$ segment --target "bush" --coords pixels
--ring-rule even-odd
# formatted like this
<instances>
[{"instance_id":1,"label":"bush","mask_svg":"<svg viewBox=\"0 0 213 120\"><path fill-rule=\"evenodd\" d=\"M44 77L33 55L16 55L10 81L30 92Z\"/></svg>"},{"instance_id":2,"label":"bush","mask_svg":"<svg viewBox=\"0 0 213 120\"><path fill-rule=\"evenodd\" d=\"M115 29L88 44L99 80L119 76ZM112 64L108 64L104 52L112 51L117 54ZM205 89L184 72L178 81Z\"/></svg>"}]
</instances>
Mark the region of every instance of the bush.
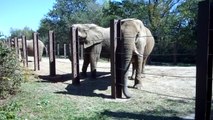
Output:
<instances>
[{"instance_id":1,"label":"bush","mask_svg":"<svg viewBox=\"0 0 213 120\"><path fill-rule=\"evenodd\" d=\"M15 54L15 52L14 50L9 48L2 43L0 41L0 99L8 97L8 95L16 93L16 92L19 88L21 84L22 78L21 72L21 68L18 60Z\"/></svg>"}]
</instances>

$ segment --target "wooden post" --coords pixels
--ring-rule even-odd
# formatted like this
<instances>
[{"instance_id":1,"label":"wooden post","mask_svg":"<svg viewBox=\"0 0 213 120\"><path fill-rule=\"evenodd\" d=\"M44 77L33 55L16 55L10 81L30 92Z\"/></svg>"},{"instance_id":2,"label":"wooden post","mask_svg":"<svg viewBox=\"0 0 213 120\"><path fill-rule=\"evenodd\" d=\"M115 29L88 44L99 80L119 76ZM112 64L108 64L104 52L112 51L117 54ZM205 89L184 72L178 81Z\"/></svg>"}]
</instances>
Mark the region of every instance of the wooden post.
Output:
<instances>
[{"instance_id":1,"label":"wooden post","mask_svg":"<svg viewBox=\"0 0 213 120\"><path fill-rule=\"evenodd\" d=\"M211 118L211 113L212 93L212 64L213 66L212 62L213 44L212 35L209 33L213 31L209 28L212 23L212 18L210 18L210 14L213 14L212 7L211 8L211 13L210 10L210 5L208 1L201 1L203 2L199 2L198 19L198 27L197 25L198 31L197 52L197 56L196 75L196 92L195 119L198 120L210 120Z\"/></svg>"},{"instance_id":2,"label":"wooden post","mask_svg":"<svg viewBox=\"0 0 213 120\"><path fill-rule=\"evenodd\" d=\"M84 52L83 48L84 49L83 47L85 46L81 45L80 46L80 59L83 59Z\"/></svg>"},{"instance_id":3,"label":"wooden post","mask_svg":"<svg viewBox=\"0 0 213 120\"><path fill-rule=\"evenodd\" d=\"M19 53L18 40L16 36L14 39L15 50L16 56L19 60Z\"/></svg>"},{"instance_id":4,"label":"wooden post","mask_svg":"<svg viewBox=\"0 0 213 120\"><path fill-rule=\"evenodd\" d=\"M60 45L61 44L57 43L57 56L60 57Z\"/></svg>"},{"instance_id":5,"label":"wooden post","mask_svg":"<svg viewBox=\"0 0 213 120\"><path fill-rule=\"evenodd\" d=\"M122 61L122 57L123 57L121 53L123 52L123 44L121 38L121 25L120 20L118 20L116 26L116 37L117 41L116 39L117 43L116 44L120 46L116 46L116 97L118 98L122 98L122 81L124 78L123 70L121 70L123 63L120 61Z\"/></svg>"},{"instance_id":6,"label":"wooden post","mask_svg":"<svg viewBox=\"0 0 213 120\"><path fill-rule=\"evenodd\" d=\"M39 63L39 55L38 42L38 33L34 32L36 33L33 33L33 44L34 58L34 71L40 70Z\"/></svg>"},{"instance_id":7,"label":"wooden post","mask_svg":"<svg viewBox=\"0 0 213 120\"><path fill-rule=\"evenodd\" d=\"M117 21L113 19L113 20L110 21L110 45L111 49L110 47L111 52L110 56L111 60L110 58L111 62L111 94L112 98L116 98L116 54L115 56L116 51L116 47L117 43L116 38L116 29L115 25Z\"/></svg>"},{"instance_id":8,"label":"wooden post","mask_svg":"<svg viewBox=\"0 0 213 120\"><path fill-rule=\"evenodd\" d=\"M66 50L66 44L64 44L64 58L66 58L66 55L67 51L66 53L67 48Z\"/></svg>"},{"instance_id":9,"label":"wooden post","mask_svg":"<svg viewBox=\"0 0 213 120\"><path fill-rule=\"evenodd\" d=\"M9 38L7 42L8 43L8 47L11 48L11 38Z\"/></svg>"},{"instance_id":10,"label":"wooden post","mask_svg":"<svg viewBox=\"0 0 213 120\"><path fill-rule=\"evenodd\" d=\"M79 45L78 36L78 32L77 28L73 27L72 26L70 30L71 44L71 52L70 50L71 54L72 68L72 80L73 80L72 84L77 85L81 84L80 83L79 68L79 57L78 52L79 48L78 50Z\"/></svg>"},{"instance_id":11,"label":"wooden post","mask_svg":"<svg viewBox=\"0 0 213 120\"><path fill-rule=\"evenodd\" d=\"M56 74L55 58L55 36L53 31L49 31L48 37L49 41L49 50L48 48L49 52L48 51L49 54L49 64L50 76L55 76Z\"/></svg>"},{"instance_id":12,"label":"wooden post","mask_svg":"<svg viewBox=\"0 0 213 120\"><path fill-rule=\"evenodd\" d=\"M22 36L22 41L23 55L23 65L24 67L28 67L28 54L27 45L26 36Z\"/></svg>"},{"instance_id":13,"label":"wooden post","mask_svg":"<svg viewBox=\"0 0 213 120\"><path fill-rule=\"evenodd\" d=\"M117 45L119 40L121 36L120 35L120 20L112 20L110 24L110 35L111 57L111 74L112 78L110 79L112 79L111 86L111 93L113 98L120 98L122 97L122 93L121 78L121 74L118 72L120 72L119 68L121 68L121 63L117 61L121 61L119 56L121 55L118 55L115 53L120 51L117 51Z\"/></svg>"},{"instance_id":14,"label":"wooden post","mask_svg":"<svg viewBox=\"0 0 213 120\"><path fill-rule=\"evenodd\" d=\"M48 57L49 51L48 53L49 47L48 45L49 43L44 46L47 47L45 49L46 53L46 57Z\"/></svg>"}]
</instances>

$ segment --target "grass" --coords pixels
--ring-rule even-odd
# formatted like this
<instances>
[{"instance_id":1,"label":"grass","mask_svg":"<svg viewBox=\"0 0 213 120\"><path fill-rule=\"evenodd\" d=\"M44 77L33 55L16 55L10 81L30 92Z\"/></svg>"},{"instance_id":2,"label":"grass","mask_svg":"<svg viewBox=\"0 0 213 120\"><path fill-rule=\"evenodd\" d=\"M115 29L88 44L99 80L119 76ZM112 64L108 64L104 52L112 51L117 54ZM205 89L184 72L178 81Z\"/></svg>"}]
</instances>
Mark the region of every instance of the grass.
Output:
<instances>
[{"instance_id":1,"label":"grass","mask_svg":"<svg viewBox=\"0 0 213 120\"><path fill-rule=\"evenodd\" d=\"M185 116L189 114L194 112L194 101L185 99L175 99L155 94L151 94L145 91L141 91L139 96L128 100L112 100L112 99L99 96L93 96L93 94L74 94L70 93L56 92L57 91L63 91L62 87L60 88L57 84L59 83L41 82L33 80L34 81L29 81L22 84L21 92L20 92L15 96L9 99L0 110L0 119L2 120L6 119L5 116L8 116L8 118L18 119L39 120L86 120L84 119L93 120L97 120L120 119L133 119L156 120L181 120L180 116ZM74 87L73 91L79 89L78 87ZM133 89L132 91L137 93L138 91ZM80 92L86 92L85 90Z\"/></svg>"}]
</instances>

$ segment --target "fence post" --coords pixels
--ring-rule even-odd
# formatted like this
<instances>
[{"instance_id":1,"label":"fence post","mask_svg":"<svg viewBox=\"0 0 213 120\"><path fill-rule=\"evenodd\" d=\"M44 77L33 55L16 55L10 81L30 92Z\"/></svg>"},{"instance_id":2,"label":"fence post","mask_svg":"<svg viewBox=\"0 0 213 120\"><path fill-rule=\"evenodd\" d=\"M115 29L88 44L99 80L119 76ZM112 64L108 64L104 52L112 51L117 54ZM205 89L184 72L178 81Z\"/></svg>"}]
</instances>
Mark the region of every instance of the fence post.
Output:
<instances>
[{"instance_id":1,"label":"fence post","mask_svg":"<svg viewBox=\"0 0 213 120\"><path fill-rule=\"evenodd\" d=\"M71 54L72 68L72 80L73 80L72 84L79 85L80 83L79 68L79 57L78 52L79 48L77 47L79 47L78 32L77 28L73 27L72 26L70 30L71 46L71 52L70 50Z\"/></svg>"},{"instance_id":2,"label":"fence post","mask_svg":"<svg viewBox=\"0 0 213 120\"><path fill-rule=\"evenodd\" d=\"M67 51L66 53L67 47L66 49L66 44L64 44L64 58L66 58L66 55Z\"/></svg>"},{"instance_id":3,"label":"fence post","mask_svg":"<svg viewBox=\"0 0 213 120\"><path fill-rule=\"evenodd\" d=\"M19 60L19 51L18 40L16 36L14 39L15 50L16 56Z\"/></svg>"},{"instance_id":4,"label":"fence post","mask_svg":"<svg viewBox=\"0 0 213 120\"><path fill-rule=\"evenodd\" d=\"M57 56L60 57L60 45L61 44L57 43Z\"/></svg>"},{"instance_id":5,"label":"fence post","mask_svg":"<svg viewBox=\"0 0 213 120\"><path fill-rule=\"evenodd\" d=\"M49 55L49 64L50 76L55 76L56 74L55 58L55 36L53 31L49 31L48 37L49 41L49 49L48 47L49 53L48 51Z\"/></svg>"},{"instance_id":6,"label":"fence post","mask_svg":"<svg viewBox=\"0 0 213 120\"><path fill-rule=\"evenodd\" d=\"M116 50L116 42L117 44L116 35L116 29L115 25L117 21L113 19L113 20L110 21L110 45L111 49L110 47L111 52L110 56L111 60L110 58L111 62L111 92L112 98L116 98L116 58L115 54Z\"/></svg>"},{"instance_id":7,"label":"fence post","mask_svg":"<svg viewBox=\"0 0 213 120\"><path fill-rule=\"evenodd\" d=\"M7 44L10 49L11 47L11 38L7 39Z\"/></svg>"},{"instance_id":8,"label":"fence post","mask_svg":"<svg viewBox=\"0 0 213 120\"><path fill-rule=\"evenodd\" d=\"M84 49L83 47L85 46L81 45L80 46L80 59L83 59L84 52L83 48Z\"/></svg>"},{"instance_id":9,"label":"fence post","mask_svg":"<svg viewBox=\"0 0 213 120\"><path fill-rule=\"evenodd\" d=\"M45 49L46 57L48 57L49 51L48 52L49 48L48 44L49 44L48 42L45 46Z\"/></svg>"},{"instance_id":10,"label":"fence post","mask_svg":"<svg viewBox=\"0 0 213 120\"><path fill-rule=\"evenodd\" d=\"M110 79L112 79L111 86L111 93L113 98L120 98L122 97L122 93L121 78L121 74L118 72L120 72L119 68L121 68L121 63L117 61L121 61L120 59L120 55L117 55L117 48L118 40L119 42L121 37L120 34L120 20L111 20L110 27L110 35L111 57L111 74L112 78Z\"/></svg>"},{"instance_id":11,"label":"fence post","mask_svg":"<svg viewBox=\"0 0 213 120\"><path fill-rule=\"evenodd\" d=\"M34 32L36 33L33 33L33 44L34 58L34 71L40 70L39 63L39 56L38 43L38 33Z\"/></svg>"},{"instance_id":12,"label":"fence post","mask_svg":"<svg viewBox=\"0 0 213 120\"><path fill-rule=\"evenodd\" d=\"M23 65L26 67L28 67L28 51L26 45L27 47L26 36L23 35L22 38L22 42L23 56Z\"/></svg>"},{"instance_id":13,"label":"fence post","mask_svg":"<svg viewBox=\"0 0 213 120\"><path fill-rule=\"evenodd\" d=\"M199 2L198 19L198 27L197 25L198 31L197 52L197 56L196 75L196 96L195 115L195 119L198 120L210 120L211 118L211 112L212 92L212 64L213 43L212 36L210 32L212 33L212 29L209 29L212 23L212 16L210 19L210 15L213 14L212 5L210 8L210 5L208 1L201 1L203 2ZM211 12L210 10L211 7Z\"/></svg>"}]
</instances>

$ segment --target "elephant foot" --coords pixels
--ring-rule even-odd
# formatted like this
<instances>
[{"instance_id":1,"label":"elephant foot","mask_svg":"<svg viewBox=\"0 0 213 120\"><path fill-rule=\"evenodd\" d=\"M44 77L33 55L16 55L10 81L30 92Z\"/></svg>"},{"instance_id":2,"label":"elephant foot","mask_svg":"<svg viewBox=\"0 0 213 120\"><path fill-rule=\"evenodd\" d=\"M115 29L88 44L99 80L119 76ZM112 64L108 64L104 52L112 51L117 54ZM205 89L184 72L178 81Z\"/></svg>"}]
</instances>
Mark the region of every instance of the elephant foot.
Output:
<instances>
[{"instance_id":1,"label":"elephant foot","mask_svg":"<svg viewBox=\"0 0 213 120\"><path fill-rule=\"evenodd\" d=\"M91 77L94 79L96 79L96 70L93 70L91 73Z\"/></svg>"},{"instance_id":2,"label":"elephant foot","mask_svg":"<svg viewBox=\"0 0 213 120\"><path fill-rule=\"evenodd\" d=\"M142 90L142 86L143 88L142 84L135 84L133 87L136 89Z\"/></svg>"},{"instance_id":3,"label":"elephant foot","mask_svg":"<svg viewBox=\"0 0 213 120\"><path fill-rule=\"evenodd\" d=\"M82 72L81 75L82 78L86 78L87 77L87 73L86 72Z\"/></svg>"},{"instance_id":4,"label":"elephant foot","mask_svg":"<svg viewBox=\"0 0 213 120\"><path fill-rule=\"evenodd\" d=\"M141 78L145 78L145 75L143 74L142 73Z\"/></svg>"},{"instance_id":5,"label":"elephant foot","mask_svg":"<svg viewBox=\"0 0 213 120\"><path fill-rule=\"evenodd\" d=\"M131 76L129 76L128 78L129 80L133 80L135 79Z\"/></svg>"}]
</instances>

